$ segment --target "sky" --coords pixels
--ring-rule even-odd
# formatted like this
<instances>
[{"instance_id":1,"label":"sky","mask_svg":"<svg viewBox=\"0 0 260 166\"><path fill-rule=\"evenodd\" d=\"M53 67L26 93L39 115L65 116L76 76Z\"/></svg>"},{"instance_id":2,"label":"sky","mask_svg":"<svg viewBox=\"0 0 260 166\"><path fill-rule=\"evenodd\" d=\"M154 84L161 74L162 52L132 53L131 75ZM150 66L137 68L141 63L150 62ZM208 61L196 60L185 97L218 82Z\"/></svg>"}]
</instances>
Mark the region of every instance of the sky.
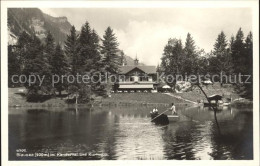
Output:
<instances>
[{"instance_id":1,"label":"sky","mask_svg":"<svg viewBox=\"0 0 260 166\"><path fill-rule=\"evenodd\" d=\"M252 30L252 11L248 8L39 8L45 13L55 17L62 16L66 16L71 24L75 26L77 30L80 30L83 24L87 21L89 22L91 27L95 29L100 37L103 37L105 29L109 26L113 29L119 43L119 49L123 50L125 54L133 58L138 57L139 61L147 65L158 65L162 56L164 47L166 45L169 38L173 38L182 39L184 45L187 33L190 33L199 49L203 49L207 52L211 51L218 35L223 30L226 35L228 41L232 35L235 35L241 26L245 36Z\"/></svg>"}]
</instances>

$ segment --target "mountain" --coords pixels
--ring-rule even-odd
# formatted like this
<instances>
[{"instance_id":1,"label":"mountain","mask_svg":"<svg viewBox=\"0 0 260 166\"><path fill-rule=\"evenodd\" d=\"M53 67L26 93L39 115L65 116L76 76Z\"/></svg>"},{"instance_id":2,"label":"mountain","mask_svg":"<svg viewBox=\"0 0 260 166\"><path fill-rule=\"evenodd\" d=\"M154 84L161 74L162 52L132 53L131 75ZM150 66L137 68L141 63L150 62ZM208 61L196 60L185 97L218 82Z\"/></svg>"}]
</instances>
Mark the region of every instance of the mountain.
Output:
<instances>
[{"instance_id":1,"label":"mountain","mask_svg":"<svg viewBox=\"0 0 260 166\"><path fill-rule=\"evenodd\" d=\"M46 36L46 32L49 31L53 34L56 43L61 43L59 44L63 45L66 38L69 33L72 26L68 21L66 17L54 17L46 14L41 11L40 9L36 8L9 8L8 11L8 44L11 45L17 44L16 43L21 32L25 31L29 34L32 35L34 34L43 41ZM122 50L119 50L117 55L121 57L121 62L125 64L126 65L134 65L134 59L129 56L125 55ZM139 63L139 65L144 65L143 63Z\"/></svg>"},{"instance_id":2,"label":"mountain","mask_svg":"<svg viewBox=\"0 0 260 166\"><path fill-rule=\"evenodd\" d=\"M132 57L125 55L126 64L130 66L133 66L134 64L134 59ZM144 66L144 64L139 62L138 65L143 66Z\"/></svg>"},{"instance_id":3,"label":"mountain","mask_svg":"<svg viewBox=\"0 0 260 166\"><path fill-rule=\"evenodd\" d=\"M117 54L118 56L119 58L120 56L120 63L123 65L131 66L135 65L134 60L133 58L129 56L124 54L123 50L118 50ZM139 62L140 67L141 66L144 66L144 64Z\"/></svg>"},{"instance_id":4,"label":"mountain","mask_svg":"<svg viewBox=\"0 0 260 166\"><path fill-rule=\"evenodd\" d=\"M22 31L26 31L27 33L32 35L34 34L42 40L45 38L47 30L48 31L50 31L53 35L56 43L58 43L63 44L66 39L66 35L70 33L70 29L72 26L68 21L66 17L53 17L42 12L40 9L36 8L9 8L8 11L8 32L9 36L8 43L11 44L15 44L19 35Z\"/></svg>"}]
</instances>

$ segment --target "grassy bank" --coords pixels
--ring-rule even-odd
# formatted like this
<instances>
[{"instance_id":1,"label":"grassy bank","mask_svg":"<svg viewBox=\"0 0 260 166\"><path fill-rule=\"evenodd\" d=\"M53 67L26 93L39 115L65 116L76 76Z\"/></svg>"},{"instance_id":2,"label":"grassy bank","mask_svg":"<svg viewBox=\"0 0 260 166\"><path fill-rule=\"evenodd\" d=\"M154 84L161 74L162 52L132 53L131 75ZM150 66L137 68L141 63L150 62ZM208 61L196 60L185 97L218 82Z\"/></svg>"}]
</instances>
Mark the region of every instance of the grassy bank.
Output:
<instances>
[{"instance_id":1,"label":"grassy bank","mask_svg":"<svg viewBox=\"0 0 260 166\"><path fill-rule=\"evenodd\" d=\"M202 87L206 94L209 96L216 94L229 98L232 97L233 100L240 98L241 97L237 94L232 86L225 86L221 87L220 84L216 83L213 85L204 86ZM205 97L199 88L195 87L193 87L195 88L191 91L183 93L175 93L175 95L179 96L186 99L196 102L199 100L205 100L206 102L206 98Z\"/></svg>"},{"instance_id":2,"label":"grassy bank","mask_svg":"<svg viewBox=\"0 0 260 166\"><path fill-rule=\"evenodd\" d=\"M203 89L208 96L210 96L215 94L222 95L220 96L224 95L224 98L229 98L231 97L233 102L230 104L235 107L246 106L252 107L252 100L241 98L241 96L236 92L234 87L232 86L225 86L221 87L220 84L216 83L213 85L203 86ZM175 96L186 99L196 102L204 100L206 103L207 101L207 100L203 93L202 93L200 89L195 87L192 91L181 93L174 93Z\"/></svg>"},{"instance_id":3,"label":"grassy bank","mask_svg":"<svg viewBox=\"0 0 260 166\"><path fill-rule=\"evenodd\" d=\"M87 106L91 105L98 106L129 106L133 105L138 106L169 106L170 103L174 103L177 105L188 105L193 104L182 99L186 99L195 102L202 100L206 101L206 99L202 92L196 88L192 91L183 93L176 93L172 94L177 97L175 97L161 93L112 93L110 97L106 98L98 97L92 102L87 104L80 104L83 106ZM65 94L62 98L60 97L53 97L46 100L42 102L35 103L26 101L25 92L26 92L25 88L9 88L9 93L8 97L10 102L8 103L10 107L64 107L69 105L66 102L67 99ZM235 107L239 107L244 106L248 107L252 106L252 101L244 99L241 100L241 97L236 93L232 87L222 87L218 84L217 84L202 87L208 96L215 94L219 94L220 95L224 94L224 97L232 97L233 101L231 105Z\"/></svg>"},{"instance_id":4,"label":"grassy bank","mask_svg":"<svg viewBox=\"0 0 260 166\"><path fill-rule=\"evenodd\" d=\"M43 102L36 102L38 103L31 102L27 102L26 99L25 92L26 94L26 89L24 88L9 88L8 91L8 106L11 107L60 107L65 106L67 105L64 98L51 98Z\"/></svg>"},{"instance_id":5,"label":"grassy bank","mask_svg":"<svg viewBox=\"0 0 260 166\"><path fill-rule=\"evenodd\" d=\"M110 98L108 98L96 100L96 103L104 104L108 104L123 105L127 105L131 104L147 106L168 106L172 103L174 103L177 105L187 105L191 103L189 103L177 98L169 96L165 94L159 93L113 93Z\"/></svg>"},{"instance_id":6,"label":"grassy bank","mask_svg":"<svg viewBox=\"0 0 260 166\"><path fill-rule=\"evenodd\" d=\"M112 92L111 97L106 98L100 97L94 98L96 99L92 102L87 104L80 104L83 106L90 105L92 104L98 106L129 106L133 105L144 106L168 106L169 104L174 102L175 104L180 105L185 105L190 104L180 99L175 98L161 93L113 93ZM46 101L36 103L32 102L27 102L26 99L25 95L26 91L24 88L9 88L9 93L8 95L9 103L8 103L10 107L64 107L69 105L66 102L66 97L61 98L59 97L55 97L45 100Z\"/></svg>"}]
</instances>

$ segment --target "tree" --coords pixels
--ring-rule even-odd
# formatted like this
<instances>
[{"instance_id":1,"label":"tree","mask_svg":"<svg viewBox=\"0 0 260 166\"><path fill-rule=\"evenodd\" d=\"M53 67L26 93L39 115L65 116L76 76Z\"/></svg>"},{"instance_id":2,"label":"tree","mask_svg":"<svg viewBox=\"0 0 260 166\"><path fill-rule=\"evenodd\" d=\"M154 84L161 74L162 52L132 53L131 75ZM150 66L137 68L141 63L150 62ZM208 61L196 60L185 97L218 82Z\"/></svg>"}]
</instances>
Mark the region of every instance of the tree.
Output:
<instances>
[{"instance_id":1,"label":"tree","mask_svg":"<svg viewBox=\"0 0 260 166\"><path fill-rule=\"evenodd\" d=\"M81 31L79 37L76 36L76 32L74 27L71 30L71 34L68 36L65 47L66 51L66 54L70 56L71 68L71 73L75 74L84 75L88 74L87 75L92 78L95 79L95 81L90 81L87 83L80 82L76 82L68 87L71 93L77 94L79 97L79 102L85 102L90 99L90 96L95 92L92 92L98 88L96 88L98 83L96 81L97 78L95 76L95 72L100 71L102 71L102 67L101 58L100 52L99 37L95 31L95 30L91 28L88 22L87 22L82 26Z\"/></svg>"},{"instance_id":2,"label":"tree","mask_svg":"<svg viewBox=\"0 0 260 166\"><path fill-rule=\"evenodd\" d=\"M231 74L231 66L232 68L231 61L231 57L228 48L227 49L228 44L226 38L226 36L223 31L221 31L217 38L215 43L214 45L213 56L215 56L211 58L210 69L212 70L210 70L212 74L216 74L220 75L223 74L227 74L225 75ZM222 81L227 81L228 80L224 80ZM222 85L223 82L220 84Z\"/></svg>"},{"instance_id":3,"label":"tree","mask_svg":"<svg viewBox=\"0 0 260 166\"><path fill-rule=\"evenodd\" d=\"M31 84L28 81L25 85L25 86L28 90L28 94L27 99L29 100L34 99L32 100L37 100L36 96L40 95L41 94L49 94L51 90L51 80L50 76L51 74L49 62L48 58L44 55L44 48L39 39L35 36L33 36L31 42L29 43L28 52L29 53L26 59L25 65L24 67L23 74L27 76L27 78L31 75L38 75L42 77L44 76L45 77L43 82L42 83L37 79L36 78L35 83Z\"/></svg>"},{"instance_id":4,"label":"tree","mask_svg":"<svg viewBox=\"0 0 260 166\"><path fill-rule=\"evenodd\" d=\"M244 38L244 34L241 28L240 28L237 33L234 41L232 45L231 52L232 61L234 65L234 71L237 75L239 73L243 74L246 70L244 65L245 59L246 59L244 55L245 55L245 47Z\"/></svg>"},{"instance_id":5,"label":"tree","mask_svg":"<svg viewBox=\"0 0 260 166\"><path fill-rule=\"evenodd\" d=\"M183 64L184 66L184 71L182 71L188 75L193 74L197 74L196 68L197 64L196 65L197 61L197 57L198 57L196 50L195 42L191 36L190 32L189 34L188 32L186 39L184 50L185 59Z\"/></svg>"},{"instance_id":6,"label":"tree","mask_svg":"<svg viewBox=\"0 0 260 166\"><path fill-rule=\"evenodd\" d=\"M77 46L78 48L78 35L76 34L76 30L74 26L73 27L72 25L69 36L68 34L65 43L65 52L68 58L68 61L70 65L70 73L74 75L76 75L78 67L79 60Z\"/></svg>"},{"instance_id":7,"label":"tree","mask_svg":"<svg viewBox=\"0 0 260 166\"><path fill-rule=\"evenodd\" d=\"M51 85L52 85L52 68L57 66L52 66L55 64L52 64L53 60L54 52L55 54L55 41L53 35L50 31L47 31L45 40L44 41L44 59L47 64L49 68L48 67L49 72L46 72L45 75L46 76L45 81L48 86L46 86L48 92L54 94L55 92L55 91Z\"/></svg>"},{"instance_id":8,"label":"tree","mask_svg":"<svg viewBox=\"0 0 260 166\"><path fill-rule=\"evenodd\" d=\"M86 22L85 25L82 26L81 31L79 38L79 45L78 50L79 48L78 69L81 74L82 73L90 69L91 63L92 65L91 52L91 30L90 26L88 22Z\"/></svg>"},{"instance_id":9,"label":"tree","mask_svg":"<svg viewBox=\"0 0 260 166\"><path fill-rule=\"evenodd\" d=\"M175 87L176 82L177 77L176 79L177 74L182 74L183 70L184 70L183 66L184 56L184 52L181 40L176 39L174 38L175 39L170 39L168 40L168 44L164 47L164 51L163 56L161 59L162 60L161 65L161 70L163 70L166 75L170 75L175 77L174 78L170 78L170 76L166 81L168 84Z\"/></svg>"},{"instance_id":10,"label":"tree","mask_svg":"<svg viewBox=\"0 0 260 166\"><path fill-rule=\"evenodd\" d=\"M197 62L198 66L198 69L197 70L199 74L201 74L205 75L209 74L209 69L210 67L209 62L209 58L208 56L210 56L210 53L208 53L207 56L208 57L199 56L201 57L199 57Z\"/></svg>"},{"instance_id":11,"label":"tree","mask_svg":"<svg viewBox=\"0 0 260 166\"><path fill-rule=\"evenodd\" d=\"M46 56L47 56L50 61L54 53L55 49L55 43L54 38L50 31L48 31L45 39L45 45L44 50L46 54Z\"/></svg>"},{"instance_id":12,"label":"tree","mask_svg":"<svg viewBox=\"0 0 260 166\"><path fill-rule=\"evenodd\" d=\"M125 66L123 65L127 65L127 63L124 51L120 50L118 53L120 58L120 65Z\"/></svg>"},{"instance_id":13,"label":"tree","mask_svg":"<svg viewBox=\"0 0 260 166\"><path fill-rule=\"evenodd\" d=\"M232 58L232 51L234 48L234 41L235 39L233 35L232 34L228 45L228 51L229 57L230 67L229 74L233 74L234 72L234 64Z\"/></svg>"},{"instance_id":14,"label":"tree","mask_svg":"<svg viewBox=\"0 0 260 166\"><path fill-rule=\"evenodd\" d=\"M79 61L78 65L80 66L81 70L81 72L93 72L93 70L95 70L99 69L100 66L99 66L101 59L101 57L99 49L99 38L95 31L91 29L89 24L87 21L83 27L82 26L81 32L79 38L79 48L78 46L79 54Z\"/></svg>"},{"instance_id":15,"label":"tree","mask_svg":"<svg viewBox=\"0 0 260 166\"><path fill-rule=\"evenodd\" d=\"M159 73L161 72L160 66L159 62L158 65L156 67L156 72Z\"/></svg>"},{"instance_id":16,"label":"tree","mask_svg":"<svg viewBox=\"0 0 260 166\"><path fill-rule=\"evenodd\" d=\"M172 59L173 60L172 63L173 61L172 67L173 65L176 69L176 72L175 73L180 75L183 74L183 69L184 71L183 64L182 66L184 59L184 52L182 44L182 41L181 40L177 40L177 41L174 46L172 50L172 55L173 57L171 58L176 58L174 59L176 60Z\"/></svg>"},{"instance_id":17,"label":"tree","mask_svg":"<svg viewBox=\"0 0 260 166\"><path fill-rule=\"evenodd\" d=\"M16 79L11 77L14 75L20 75L21 73L21 66L19 62L19 57L17 52L17 48L16 46L8 45L8 86L11 87L19 85L18 86L21 84L14 83L19 81L18 79L14 80L12 79Z\"/></svg>"},{"instance_id":18,"label":"tree","mask_svg":"<svg viewBox=\"0 0 260 166\"><path fill-rule=\"evenodd\" d=\"M224 56L226 49L227 45L228 45L227 43L226 36L223 31L221 31L217 38L215 43L214 46L214 54L220 57L223 56Z\"/></svg>"},{"instance_id":19,"label":"tree","mask_svg":"<svg viewBox=\"0 0 260 166\"><path fill-rule=\"evenodd\" d=\"M245 60L246 60L244 64L247 67L245 67L247 75L250 75L250 80L249 78L248 83L245 83L246 93L247 93L246 95L250 98L254 97L253 96L253 36L251 30L246 38L245 43L245 56L246 56Z\"/></svg>"},{"instance_id":20,"label":"tree","mask_svg":"<svg viewBox=\"0 0 260 166\"><path fill-rule=\"evenodd\" d=\"M102 48L101 52L104 56L103 60L103 64L106 70L107 71L114 74L118 73L119 66L120 64L120 60L118 54L117 56L118 48L119 43L118 45L117 39L113 31L109 26L105 31L105 33L103 37L102 44Z\"/></svg>"},{"instance_id":21,"label":"tree","mask_svg":"<svg viewBox=\"0 0 260 166\"><path fill-rule=\"evenodd\" d=\"M245 42L244 39L244 34L241 28L240 28L237 33L234 41L232 45L231 50L232 61L234 65L234 70L235 74L250 75L251 75L250 80L247 80L247 77L242 77L242 83L238 82L236 83L237 87L237 89L240 93L243 92L245 96L243 97L247 97L252 98L252 87L253 89L252 80L252 66L253 60L252 62L253 55L253 51L252 33L250 32L246 38ZM245 83L245 81L249 81L252 83Z\"/></svg>"},{"instance_id":22,"label":"tree","mask_svg":"<svg viewBox=\"0 0 260 166\"><path fill-rule=\"evenodd\" d=\"M247 68L246 73L252 75L253 73L253 36L251 30L246 38L245 43L245 60L247 60L243 63L247 66L245 68L246 70Z\"/></svg>"},{"instance_id":23,"label":"tree","mask_svg":"<svg viewBox=\"0 0 260 166\"><path fill-rule=\"evenodd\" d=\"M92 43L92 54L93 64L92 68L96 71L100 71L103 69L101 69L103 66L101 58L101 48L99 44L100 40L98 35L94 29L93 29L91 34L92 40L91 45Z\"/></svg>"},{"instance_id":24,"label":"tree","mask_svg":"<svg viewBox=\"0 0 260 166\"><path fill-rule=\"evenodd\" d=\"M17 58L20 65L19 65L21 69L21 73L23 70L27 60L30 53L30 51L29 51L31 47L32 40L33 40L31 36L24 31L19 35L18 39L17 46L15 50L16 53L17 51Z\"/></svg>"},{"instance_id":25,"label":"tree","mask_svg":"<svg viewBox=\"0 0 260 166\"><path fill-rule=\"evenodd\" d=\"M28 56L30 53L29 48L30 50L30 44L32 40L32 38L24 31L18 36L18 40L16 45L8 45L8 81L9 79L8 85L11 86L18 86L22 85L20 83L16 84L13 83L11 79L13 75L18 75L22 74L25 65L27 61ZM19 80L13 80L16 82Z\"/></svg>"},{"instance_id":26,"label":"tree","mask_svg":"<svg viewBox=\"0 0 260 166\"><path fill-rule=\"evenodd\" d=\"M53 76L56 75L60 78L59 79L58 83L54 84L55 92L56 90L60 93L58 94L61 95L62 90L66 89L66 83L61 81L61 76L67 74L68 72L68 64L67 59L64 54L63 50L62 50L60 45L58 44L55 49L55 51L51 60L51 71Z\"/></svg>"}]
</instances>

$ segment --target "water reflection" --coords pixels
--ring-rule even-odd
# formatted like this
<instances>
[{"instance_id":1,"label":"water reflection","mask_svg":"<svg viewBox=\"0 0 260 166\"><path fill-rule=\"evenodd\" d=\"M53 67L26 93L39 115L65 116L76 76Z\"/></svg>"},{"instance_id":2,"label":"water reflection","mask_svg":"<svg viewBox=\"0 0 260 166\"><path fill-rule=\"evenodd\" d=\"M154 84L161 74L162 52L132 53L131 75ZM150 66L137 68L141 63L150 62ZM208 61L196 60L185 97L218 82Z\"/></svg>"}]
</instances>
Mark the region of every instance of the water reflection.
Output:
<instances>
[{"instance_id":1,"label":"water reflection","mask_svg":"<svg viewBox=\"0 0 260 166\"><path fill-rule=\"evenodd\" d=\"M31 152L43 152L64 153L69 152L90 153L90 156L84 156L60 158L61 157L37 158L40 159L78 159L82 160L89 159L176 159L180 160L185 159L189 160L196 159L253 159L253 141L252 110L224 107L215 112L207 108L187 108L177 107L180 117L178 121L170 123L168 126L158 126L150 122L149 112L152 108L146 107L131 108L129 107L100 107L91 109L83 108L60 108L44 110L20 109L13 109L9 110L9 156L10 160L21 160L36 159L28 157L20 158L15 156L15 150L19 148L24 148ZM158 109L162 112L167 108L162 107Z\"/></svg>"}]
</instances>

